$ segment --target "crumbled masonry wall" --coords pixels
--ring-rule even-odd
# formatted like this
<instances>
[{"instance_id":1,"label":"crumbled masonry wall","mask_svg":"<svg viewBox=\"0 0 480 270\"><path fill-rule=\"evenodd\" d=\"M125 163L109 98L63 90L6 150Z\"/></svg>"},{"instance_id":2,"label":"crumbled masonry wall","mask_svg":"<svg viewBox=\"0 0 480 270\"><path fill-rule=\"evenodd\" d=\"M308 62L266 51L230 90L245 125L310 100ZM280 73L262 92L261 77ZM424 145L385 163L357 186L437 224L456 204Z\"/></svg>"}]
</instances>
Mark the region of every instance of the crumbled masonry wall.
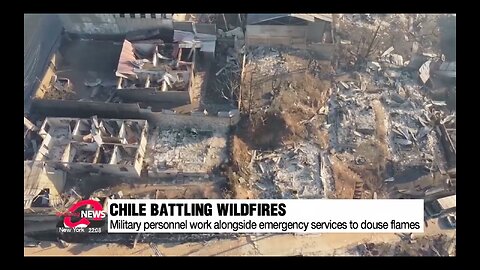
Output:
<instances>
[{"instance_id":1,"label":"crumbled masonry wall","mask_svg":"<svg viewBox=\"0 0 480 270\"><path fill-rule=\"evenodd\" d=\"M135 19L128 16L131 14L126 14L125 18L120 18L118 14L61 14L60 18L64 26L66 32L76 34L124 34L131 31L160 27L165 27L172 28L172 19L160 19L161 15L156 13L156 19L148 18L141 18L138 13Z\"/></svg>"}]
</instances>

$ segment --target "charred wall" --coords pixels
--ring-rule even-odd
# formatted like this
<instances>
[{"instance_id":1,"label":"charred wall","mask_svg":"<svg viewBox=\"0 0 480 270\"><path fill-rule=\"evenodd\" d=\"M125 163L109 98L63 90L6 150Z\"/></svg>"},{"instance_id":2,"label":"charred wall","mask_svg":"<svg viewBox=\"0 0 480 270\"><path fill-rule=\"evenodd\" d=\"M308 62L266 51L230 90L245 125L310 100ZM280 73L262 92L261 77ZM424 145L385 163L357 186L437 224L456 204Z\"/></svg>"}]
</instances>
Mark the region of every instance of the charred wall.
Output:
<instances>
[{"instance_id":1,"label":"charred wall","mask_svg":"<svg viewBox=\"0 0 480 270\"><path fill-rule=\"evenodd\" d=\"M190 96L188 91L173 91L159 92L155 89L150 89L147 88L143 89L116 89L116 95L126 101L131 102L156 102L169 103L178 106L188 104L190 103Z\"/></svg>"},{"instance_id":2,"label":"charred wall","mask_svg":"<svg viewBox=\"0 0 480 270\"><path fill-rule=\"evenodd\" d=\"M88 118L95 115L101 118L138 119L143 119L147 120L154 126L158 126L176 128L196 128L200 130L212 130L225 131L233 125L236 125L239 119L239 115L238 111L224 112L219 112L220 117L216 115L192 114L177 114L165 112L153 112L148 109L141 109L138 104L102 103L104 102L83 102L64 100L34 100L32 107L32 112L40 116L75 117Z\"/></svg>"},{"instance_id":3,"label":"charred wall","mask_svg":"<svg viewBox=\"0 0 480 270\"><path fill-rule=\"evenodd\" d=\"M48 66L47 64L52 54L56 51L56 47L58 47L63 27L57 15L31 14L25 14L24 17L24 111L28 112L30 105L30 98L39 83L39 78L42 78Z\"/></svg>"},{"instance_id":4,"label":"charred wall","mask_svg":"<svg viewBox=\"0 0 480 270\"><path fill-rule=\"evenodd\" d=\"M155 14L155 18L152 18L152 14L148 14L148 17L142 18L142 14L133 14L133 17L129 14L61 14L60 18L65 28L66 32L79 35L123 35L128 32L145 29L158 28L172 29L172 20L167 18L162 18L161 14Z\"/></svg>"}]
</instances>

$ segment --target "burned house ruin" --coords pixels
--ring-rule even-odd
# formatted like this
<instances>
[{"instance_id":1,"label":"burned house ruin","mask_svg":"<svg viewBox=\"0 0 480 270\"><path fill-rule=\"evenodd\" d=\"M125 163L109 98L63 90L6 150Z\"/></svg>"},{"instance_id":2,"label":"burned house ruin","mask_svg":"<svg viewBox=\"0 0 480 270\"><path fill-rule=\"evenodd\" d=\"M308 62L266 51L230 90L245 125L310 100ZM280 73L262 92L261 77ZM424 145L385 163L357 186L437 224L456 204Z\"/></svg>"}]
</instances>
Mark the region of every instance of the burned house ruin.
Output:
<instances>
[{"instance_id":1,"label":"burned house ruin","mask_svg":"<svg viewBox=\"0 0 480 270\"><path fill-rule=\"evenodd\" d=\"M44 139L35 158L35 162L42 162L54 168L70 172L85 172L110 174L129 177L140 177L146 146L148 125L146 120L116 119L99 119L93 117L89 119L69 118L46 118L39 133Z\"/></svg>"}]
</instances>

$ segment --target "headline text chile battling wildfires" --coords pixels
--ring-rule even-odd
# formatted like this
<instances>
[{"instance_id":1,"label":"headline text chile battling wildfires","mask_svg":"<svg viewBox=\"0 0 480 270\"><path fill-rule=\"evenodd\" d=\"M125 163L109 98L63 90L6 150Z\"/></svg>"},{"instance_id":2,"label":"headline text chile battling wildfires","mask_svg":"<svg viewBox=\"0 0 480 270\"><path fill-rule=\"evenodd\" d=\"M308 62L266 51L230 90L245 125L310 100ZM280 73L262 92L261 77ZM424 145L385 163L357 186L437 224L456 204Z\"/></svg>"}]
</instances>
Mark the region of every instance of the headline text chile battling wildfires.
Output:
<instances>
[{"instance_id":1,"label":"headline text chile battling wildfires","mask_svg":"<svg viewBox=\"0 0 480 270\"><path fill-rule=\"evenodd\" d=\"M111 203L109 206L109 214L112 216L147 216L147 214L152 216L212 216L213 205L209 203L195 203L191 204L175 203L163 203L159 204L153 203L150 204L150 211L147 213L147 205L144 203L137 204L133 203ZM217 212L219 216L284 216L286 213L286 205L283 203L244 203L240 204L226 203L219 203L217 206Z\"/></svg>"}]
</instances>

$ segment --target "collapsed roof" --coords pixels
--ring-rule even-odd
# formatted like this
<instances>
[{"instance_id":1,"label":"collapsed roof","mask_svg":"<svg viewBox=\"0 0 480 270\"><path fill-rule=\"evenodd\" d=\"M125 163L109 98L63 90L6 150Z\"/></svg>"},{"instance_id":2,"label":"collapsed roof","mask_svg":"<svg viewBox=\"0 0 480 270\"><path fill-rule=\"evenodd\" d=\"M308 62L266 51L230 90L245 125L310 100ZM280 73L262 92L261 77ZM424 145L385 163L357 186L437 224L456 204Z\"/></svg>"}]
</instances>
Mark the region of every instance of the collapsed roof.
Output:
<instances>
[{"instance_id":1,"label":"collapsed roof","mask_svg":"<svg viewBox=\"0 0 480 270\"><path fill-rule=\"evenodd\" d=\"M157 82L164 81L162 91L166 90L165 81L171 88L173 82L181 82L182 87L188 85L188 80L191 64L195 61L192 57L192 53L197 50L214 55L216 41L215 26L207 24L198 24L191 23L177 25L178 30L173 30L173 44L167 43L160 39L149 39L145 35L145 39L133 41L125 39L122 48L115 76L126 79L138 79L145 81L145 88L151 87L150 80ZM182 49L186 49L190 52L183 56L185 61L182 61Z\"/></svg>"},{"instance_id":2,"label":"collapsed roof","mask_svg":"<svg viewBox=\"0 0 480 270\"><path fill-rule=\"evenodd\" d=\"M306 21L313 22L317 20L321 20L329 22L332 22L332 14L327 14L313 13L309 14L295 13L286 13L284 14L248 14L247 19L247 23L248 25L264 23L287 17L295 18Z\"/></svg>"}]
</instances>

